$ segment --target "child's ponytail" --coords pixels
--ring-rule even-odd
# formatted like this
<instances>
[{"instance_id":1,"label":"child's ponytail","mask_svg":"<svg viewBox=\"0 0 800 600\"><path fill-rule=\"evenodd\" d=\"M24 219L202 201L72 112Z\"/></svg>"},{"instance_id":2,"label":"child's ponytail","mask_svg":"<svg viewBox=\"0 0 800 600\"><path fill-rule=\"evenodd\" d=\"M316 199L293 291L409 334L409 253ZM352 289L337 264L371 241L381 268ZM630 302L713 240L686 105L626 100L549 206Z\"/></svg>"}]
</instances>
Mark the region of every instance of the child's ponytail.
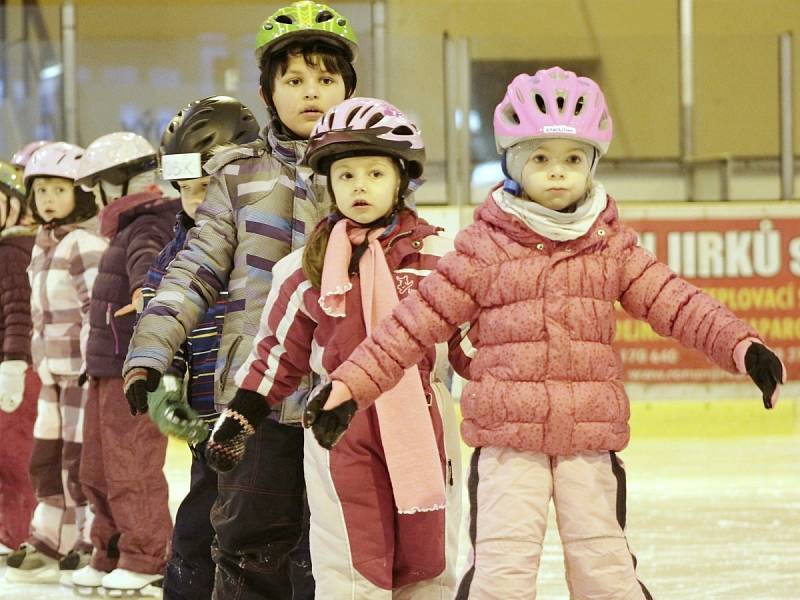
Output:
<instances>
[{"instance_id":1,"label":"child's ponytail","mask_svg":"<svg viewBox=\"0 0 800 600\"><path fill-rule=\"evenodd\" d=\"M302 260L302 268L308 280L315 289L320 289L323 266L329 238L332 229L336 221L335 217L339 213L333 213L318 224L309 237L304 248Z\"/></svg>"}]
</instances>

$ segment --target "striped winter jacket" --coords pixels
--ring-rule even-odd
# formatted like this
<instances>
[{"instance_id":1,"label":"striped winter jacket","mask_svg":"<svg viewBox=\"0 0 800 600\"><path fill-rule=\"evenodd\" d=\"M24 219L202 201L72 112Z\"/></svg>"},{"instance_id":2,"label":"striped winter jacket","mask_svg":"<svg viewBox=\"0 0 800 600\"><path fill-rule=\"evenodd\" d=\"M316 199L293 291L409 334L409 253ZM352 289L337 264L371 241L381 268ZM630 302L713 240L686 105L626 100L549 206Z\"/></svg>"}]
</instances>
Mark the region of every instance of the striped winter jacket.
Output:
<instances>
[{"instance_id":1,"label":"striped winter jacket","mask_svg":"<svg viewBox=\"0 0 800 600\"><path fill-rule=\"evenodd\" d=\"M97 233L99 228L98 218L94 217L86 221L49 228L41 227L37 235L28 271L31 285L31 310L33 329L31 345L33 364L44 384L53 383L52 375L78 376L85 368L86 349L89 333L89 312L92 289L96 278L101 258L109 243Z\"/></svg>"},{"instance_id":2,"label":"striped winter jacket","mask_svg":"<svg viewBox=\"0 0 800 600\"><path fill-rule=\"evenodd\" d=\"M463 440L469 445L509 447L554 455L570 455L586 451L620 451L629 441L629 402L623 386L621 360L612 345L615 333L615 304L618 300L630 315L647 321L658 334L673 337L687 347L697 349L721 367L736 373L732 351L740 341L758 334L721 304L677 275L638 244L635 231L619 223L616 204L609 196L608 205L583 237L559 243L538 235L524 223L501 210L491 196L475 212L475 222L456 236L455 251L442 258L435 271L421 283L419 292L397 306L393 312L331 377L346 383L360 407L365 407L399 379L401 369L415 363L429 343L447 339L458 324L477 318L476 354L470 366L470 379L461 396Z\"/></svg>"},{"instance_id":3,"label":"striped winter jacket","mask_svg":"<svg viewBox=\"0 0 800 600\"><path fill-rule=\"evenodd\" d=\"M295 166L305 151L307 141L278 141L269 129L266 138L219 153L204 168L212 175L205 201L197 210L195 227L189 232L186 244L169 266L157 293L143 313L134 333L123 373L136 366L146 366L164 373L182 342L227 287L229 293L215 374L215 402L218 407L228 403L236 391L233 376L249 354L272 281L272 268L281 258L304 244L306 235L328 211L324 178L311 179L311 169ZM272 418L285 423L298 423L301 419L304 390L274 407Z\"/></svg>"},{"instance_id":4,"label":"striped winter jacket","mask_svg":"<svg viewBox=\"0 0 800 600\"><path fill-rule=\"evenodd\" d=\"M220 294L218 301L207 311L176 353L172 365L167 372L181 379L188 375L186 390L186 396L189 403L201 416L210 416L215 414L214 403L214 373L228 292L224 289ZM177 216L172 239L156 258L145 276L145 282L142 288L142 297L145 308L155 295L163 277L173 259L185 244L188 232L195 224L193 219L181 210Z\"/></svg>"},{"instance_id":5,"label":"striped winter jacket","mask_svg":"<svg viewBox=\"0 0 800 600\"><path fill-rule=\"evenodd\" d=\"M26 270L29 265L35 237L38 226L14 226L0 232L0 362L8 360L23 360L31 363L30 343L32 330L30 301L31 295L30 284Z\"/></svg>"},{"instance_id":6,"label":"striped winter jacket","mask_svg":"<svg viewBox=\"0 0 800 600\"><path fill-rule=\"evenodd\" d=\"M360 279L357 273L351 280L354 292L346 294L345 318L337 318L326 314L319 305L320 292L308 281L302 268L303 249L299 249L280 261L274 268L275 280L265 307L260 330L250 355L236 375L236 383L241 388L258 392L272 406L294 391L302 377L313 372L323 384L330 380L329 376L367 336L362 314ZM453 248L452 241L436 235L437 229L416 216L414 212L407 210L400 213L396 230L381 241L389 268L393 273L398 297L401 301L416 289L420 280L430 273L441 256ZM417 364L426 394L432 394L432 384L441 381L449 360L461 376L468 377L469 356L461 347L462 334L458 332L450 339L449 348L442 344L426 346Z\"/></svg>"}]
</instances>

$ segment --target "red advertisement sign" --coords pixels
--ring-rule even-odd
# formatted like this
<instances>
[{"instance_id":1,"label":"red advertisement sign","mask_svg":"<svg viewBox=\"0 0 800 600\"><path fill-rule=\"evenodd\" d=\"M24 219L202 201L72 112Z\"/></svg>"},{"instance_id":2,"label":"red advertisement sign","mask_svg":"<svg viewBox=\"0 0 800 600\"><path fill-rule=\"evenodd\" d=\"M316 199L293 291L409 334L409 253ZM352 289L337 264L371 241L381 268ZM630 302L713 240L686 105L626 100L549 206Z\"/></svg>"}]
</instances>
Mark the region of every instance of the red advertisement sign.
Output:
<instances>
[{"instance_id":1,"label":"red advertisement sign","mask_svg":"<svg viewBox=\"0 0 800 600\"><path fill-rule=\"evenodd\" d=\"M677 273L728 306L739 316L748 321L783 359L789 372L800 372L800 208L788 212L785 203L770 214L764 207L750 212L758 215L750 219L737 216L741 211L718 204L712 209L695 209L695 216L680 208L681 215L669 215L671 209L647 210L647 218L627 218L623 209L623 221L639 232L641 245L649 249ZM647 323L635 320L618 307L617 345L623 360L626 381L640 383L701 383L742 381L713 365L703 356L653 332ZM735 213L729 218L715 217L727 212Z\"/></svg>"}]
</instances>

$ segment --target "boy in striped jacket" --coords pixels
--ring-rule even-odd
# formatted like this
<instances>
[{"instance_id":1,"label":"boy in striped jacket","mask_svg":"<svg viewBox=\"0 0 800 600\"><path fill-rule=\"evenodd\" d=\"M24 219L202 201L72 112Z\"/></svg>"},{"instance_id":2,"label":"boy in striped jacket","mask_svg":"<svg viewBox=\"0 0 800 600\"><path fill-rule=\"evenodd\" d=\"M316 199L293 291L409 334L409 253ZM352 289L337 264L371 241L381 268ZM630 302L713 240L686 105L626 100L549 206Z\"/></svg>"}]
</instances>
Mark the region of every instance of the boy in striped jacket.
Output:
<instances>
[{"instance_id":1,"label":"boy in striped jacket","mask_svg":"<svg viewBox=\"0 0 800 600\"><path fill-rule=\"evenodd\" d=\"M236 376L239 391L218 422L205 450L210 463L223 470L232 468L243 456L246 438L261 427L271 407L292 392L309 372L326 384L330 374L369 333L376 319L413 291L453 244L437 235L439 229L425 222L403 204L411 180L421 177L425 153L422 137L416 126L391 104L370 98L353 98L328 111L314 130L306 159L316 172L327 176L337 209L316 228L305 248L293 252L275 266L273 283L252 352ZM448 358L448 346L430 344L418 364L372 409L354 415L350 433L329 453L306 429L304 470L311 514L310 545L317 597L359 600L447 598L453 592L460 506L460 452L453 403L443 380ZM456 334L450 342L449 358L465 376L467 361Z\"/></svg>"},{"instance_id":2,"label":"boy in striped jacket","mask_svg":"<svg viewBox=\"0 0 800 600\"><path fill-rule=\"evenodd\" d=\"M276 262L305 243L305 237L328 211L324 180L312 179L310 169L298 165L304 155L309 134L325 110L352 95L357 81L353 63L358 44L349 19L329 6L306 0L279 9L260 25L256 41L256 53L261 73L259 90L268 112L269 122L257 141L221 152L204 166L211 178L204 203L197 209L196 222L184 247L169 266L156 295L141 316L133 336L124 369L126 394L134 412L147 411L147 391L154 391L180 345L225 288L229 293L214 380L215 405L225 407L236 390L232 377L249 354L272 280L272 269ZM274 406L269 422L251 442L255 458L218 478L218 498L211 516L216 534L214 553L216 567L215 594L221 598L313 598L313 584L308 567L307 551L292 555L303 530L302 432L299 427L304 390Z\"/></svg>"}]
</instances>

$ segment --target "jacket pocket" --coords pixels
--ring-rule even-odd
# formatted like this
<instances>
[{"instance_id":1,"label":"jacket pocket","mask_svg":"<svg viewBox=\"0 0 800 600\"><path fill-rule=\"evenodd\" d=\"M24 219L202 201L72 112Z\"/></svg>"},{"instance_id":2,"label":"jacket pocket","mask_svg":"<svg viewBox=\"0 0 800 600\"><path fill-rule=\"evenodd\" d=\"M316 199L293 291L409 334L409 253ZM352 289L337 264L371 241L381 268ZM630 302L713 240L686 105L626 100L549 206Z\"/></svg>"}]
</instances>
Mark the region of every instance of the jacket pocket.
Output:
<instances>
[{"instance_id":1,"label":"jacket pocket","mask_svg":"<svg viewBox=\"0 0 800 600\"><path fill-rule=\"evenodd\" d=\"M220 388L220 392L224 392L227 380L236 351L244 336L239 335L234 340L226 355L226 362L220 374L220 380L219 384Z\"/></svg>"}]
</instances>

